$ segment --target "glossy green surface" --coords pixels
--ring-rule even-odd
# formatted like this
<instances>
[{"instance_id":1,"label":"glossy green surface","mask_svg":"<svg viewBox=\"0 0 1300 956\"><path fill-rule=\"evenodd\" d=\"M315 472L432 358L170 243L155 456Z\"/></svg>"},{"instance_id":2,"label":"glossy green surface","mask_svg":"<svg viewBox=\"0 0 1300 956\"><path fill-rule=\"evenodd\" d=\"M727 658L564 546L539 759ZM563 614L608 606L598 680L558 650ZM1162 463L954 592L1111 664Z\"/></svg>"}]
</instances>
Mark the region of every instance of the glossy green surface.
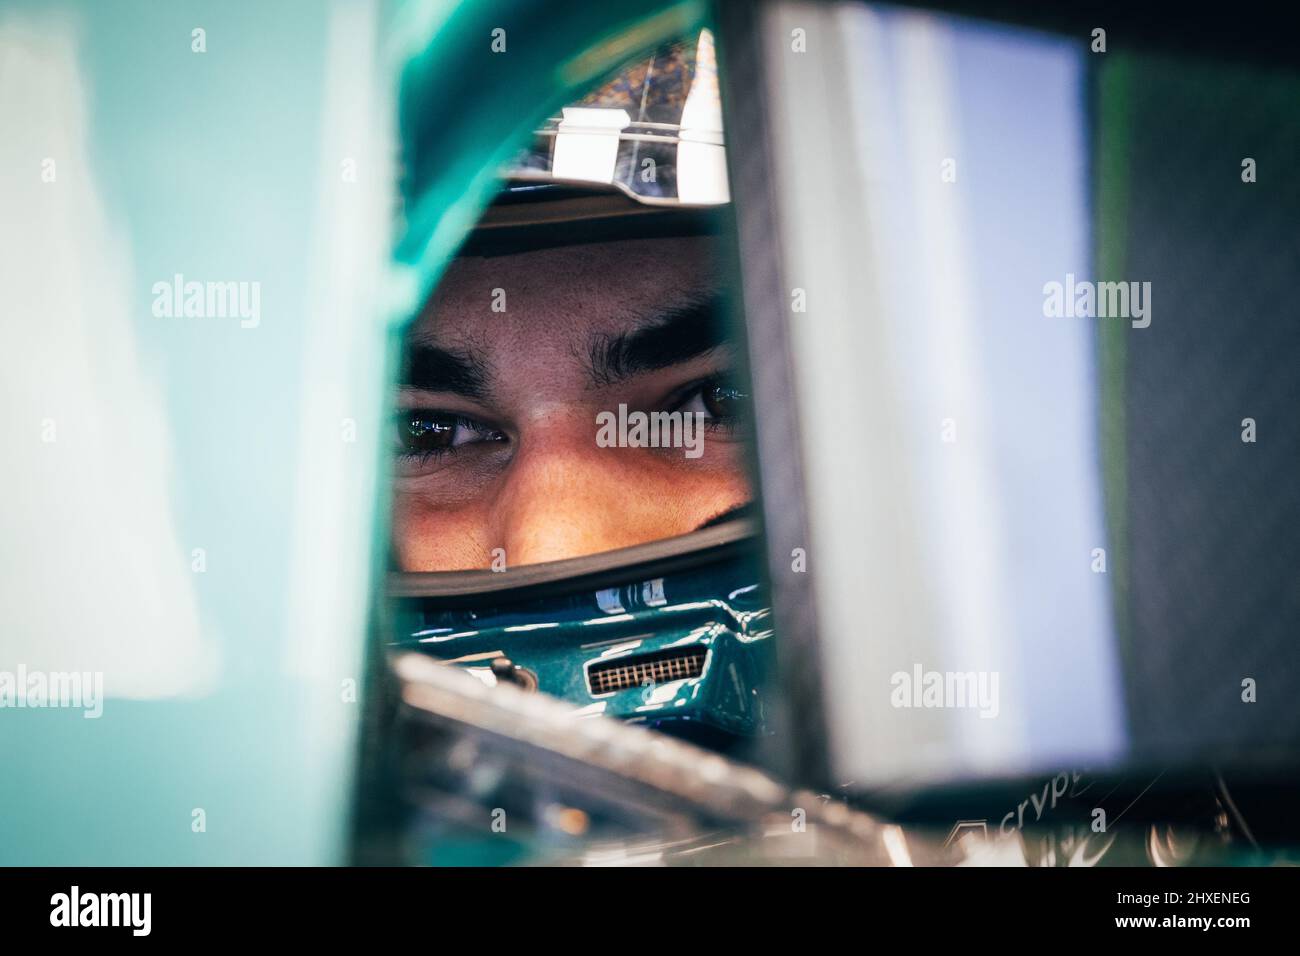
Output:
<instances>
[{"instance_id":1,"label":"glossy green surface","mask_svg":"<svg viewBox=\"0 0 1300 956\"><path fill-rule=\"evenodd\" d=\"M417 598L404 600L394 647L421 651L464 667L488 683L496 683L490 661L503 657L536 676L538 689L579 706L581 715L606 715L708 740L716 732L747 737L768 732L770 715L764 688L772 657L772 624L768 598L754 557L725 560L707 568L605 590L471 611L436 611ZM624 665L697 648L705 650L704 666L699 676L643 678L625 689L601 694L588 673L593 666Z\"/></svg>"},{"instance_id":2,"label":"glossy green surface","mask_svg":"<svg viewBox=\"0 0 1300 956\"><path fill-rule=\"evenodd\" d=\"M399 332L490 194L492 172L545 112L621 61L682 31L700 8L644 2L579 3L317 2L225 3L7 2L1 10L0 244L5 248L3 329L8 353L25 355L22 374L5 375L5 529L0 542L5 627L0 669L102 672L106 699L98 720L71 709L0 710L0 864L338 863L344 861L371 596L383 555L387 371ZM155 284L179 274L198 281L259 283L261 308L255 325L226 317L162 318L152 311ZM392 264L398 75L417 84L402 113L401 130L425 129L429 150L407 192L397 268ZM485 60L495 27L508 29L508 52ZM41 181L44 160L57 162L58 182ZM46 419L57 424L58 441L42 440Z\"/></svg>"},{"instance_id":3,"label":"glossy green surface","mask_svg":"<svg viewBox=\"0 0 1300 956\"><path fill-rule=\"evenodd\" d=\"M372 566L387 325L379 291L386 262L391 185L379 176L393 106L375 53L382 45L379 5L332 3L223 4L124 2L5 3L0 10L0 188L4 348L32 371L4 375L4 527L0 540L0 580L4 581L0 669L100 673L105 699L97 719L69 708L0 709L0 864L327 864L343 859L350 793L359 680ZM187 281L258 283L257 315L159 315L154 286L179 274ZM44 158L55 161L57 179L40 179ZM346 158L361 172L353 182L341 175ZM58 429L40 442L42 417Z\"/></svg>"},{"instance_id":4,"label":"glossy green surface","mask_svg":"<svg viewBox=\"0 0 1300 956\"><path fill-rule=\"evenodd\" d=\"M413 3L405 7L394 36L407 61L401 75L399 122L404 175L402 187L406 228L397 249L397 261L415 267L414 301L422 301L436 282L441 270L499 187L498 172L525 144L545 118L635 57L689 33L704 21L703 2L654 3L635 0L594 4L580 0L550 0L546 2L481 2L454 4Z\"/></svg>"}]
</instances>

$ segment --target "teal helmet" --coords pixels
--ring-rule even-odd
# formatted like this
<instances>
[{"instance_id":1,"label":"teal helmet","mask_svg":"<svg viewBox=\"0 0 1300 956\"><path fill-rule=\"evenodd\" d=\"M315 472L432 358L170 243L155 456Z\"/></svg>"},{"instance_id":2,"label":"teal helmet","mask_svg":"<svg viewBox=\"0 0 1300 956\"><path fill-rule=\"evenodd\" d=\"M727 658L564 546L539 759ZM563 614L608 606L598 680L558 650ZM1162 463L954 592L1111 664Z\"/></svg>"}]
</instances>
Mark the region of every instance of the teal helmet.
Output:
<instances>
[{"instance_id":1,"label":"teal helmet","mask_svg":"<svg viewBox=\"0 0 1300 956\"><path fill-rule=\"evenodd\" d=\"M770 667L772 628L756 519L744 508L740 513L678 537L571 559L492 570L391 573L389 591L394 603L392 651L416 650L467 671L489 685L504 682L564 699L582 716L604 715L647 725L724 749L767 733L772 722L763 690ZM496 256L551 247L646 237L722 235L728 208L718 85L711 37L706 29L695 39L647 55L541 125L528 145L503 169L498 193L459 250L462 256ZM406 156L408 203L418 205L420 171L428 166L417 149ZM408 150L426 140L418 136L408 141Z\"/></svg>"},{"instance_id":2,"label":"teal helmet","mask_svg":"<svg viewBox=\"0 0 1300 956\"><path fill-rule=\"evenodd\" d=\"M739 518L686 536L619 551L508 570L394 574L389 586L396 605L393 650L417 650L462 668L489 685L504 682L557 696L575 705L580 716L604 715L647 725L722 749L770 731L771 720L765 688L771 665L772 621L753 519Z\"/></svg>"}]
</instances>

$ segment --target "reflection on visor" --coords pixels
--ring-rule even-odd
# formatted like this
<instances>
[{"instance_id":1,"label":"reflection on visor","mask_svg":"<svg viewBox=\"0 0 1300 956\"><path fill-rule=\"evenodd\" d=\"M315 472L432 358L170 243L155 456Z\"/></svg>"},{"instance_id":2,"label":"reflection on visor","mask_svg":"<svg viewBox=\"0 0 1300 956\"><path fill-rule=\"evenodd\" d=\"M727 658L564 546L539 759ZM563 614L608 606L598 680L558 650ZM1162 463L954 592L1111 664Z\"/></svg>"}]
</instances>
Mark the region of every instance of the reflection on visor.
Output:
<instances>
[{"instance_id":1,"label":"reflection on visor","mask_svg":"<svg viewBox=\"0 0 1300 956\"><path fill-rule=\"evenodd\" d=\"M538 130L533 144L504 173L510 178L611 183L640 199L710 205L729 201L719 90L712 34L703 29L696 43L681 43L648 58L644 63L625 71L580 101L565 108Z\"/></svg>"}]
</instances>

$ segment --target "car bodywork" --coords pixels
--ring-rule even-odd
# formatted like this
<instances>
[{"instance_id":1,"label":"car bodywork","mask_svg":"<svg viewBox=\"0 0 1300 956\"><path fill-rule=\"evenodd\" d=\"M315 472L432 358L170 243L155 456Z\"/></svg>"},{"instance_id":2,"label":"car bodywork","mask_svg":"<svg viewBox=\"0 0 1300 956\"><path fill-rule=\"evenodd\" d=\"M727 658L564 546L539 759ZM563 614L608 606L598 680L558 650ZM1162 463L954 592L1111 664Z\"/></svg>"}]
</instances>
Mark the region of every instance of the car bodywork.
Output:
<instances>
[{"instance_id":1,"label":"car bodywork","mask_svg":"<svg viewBox=\"0 0 1300 956\"><path fill-rule=\"evenodd\" d=\"M773 636L768 594L757 556L743 540L732 554L683 570L599 586L564 587L558 594L475 598L472 606L436 593L398 597L391 650L414 650L462 668L490 685L506 679L573 703L579 716L610 716L724 746L734 737L753 737L771 732L772 721L763 690L771 668Z\"/></svg>"}]
</instances>

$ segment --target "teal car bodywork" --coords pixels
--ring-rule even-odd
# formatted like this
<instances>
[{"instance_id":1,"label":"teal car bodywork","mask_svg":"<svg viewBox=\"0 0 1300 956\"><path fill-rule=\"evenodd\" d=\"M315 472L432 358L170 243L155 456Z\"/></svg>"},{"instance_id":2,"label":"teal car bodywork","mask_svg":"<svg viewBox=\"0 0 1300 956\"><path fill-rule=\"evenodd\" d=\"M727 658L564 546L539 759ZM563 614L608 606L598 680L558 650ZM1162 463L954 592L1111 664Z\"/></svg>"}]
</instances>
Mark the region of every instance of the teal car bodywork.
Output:
<instances>
[{"instance_id":1,"label":"teal car bodywork","mask_svg":"<svg viewBox=\"0 0 1300 956\"><path fill-rule=\"evenodd\" d=\"M387 555L387 405L401 332L492 194L497 168L550 112L604 73L698 24L704 6L633 0L600 4L431 0L223 5L14 0L0 11L0 62L6 66L2 198L8 308L0 319L13 360L4 377L6 533L0 540L6 634L0 642L0 672L100 673L103 683L102 720L72 709L7 709L0 717L0 749L9 785L0 798L0 864L332 864L346 862L359 724L375 690L366 651L388 639L372 622ZM151 311L155 286L180 274L191 280L259 284L257 317L162 318ZM394 164L397 134L433 147L419 163ZM491 53L495 29L507 31L508 55ZM399 106L398 89L429 92Z\"/></svg>"},{"instance_id":2,"label":"teal car bodywork","mask_svg":"<svg viewBox=\"0 0 1300 956\"><path fill-rule=\"evenodd\" d=\"M465 669L489 684L499 679L492 665L507 660L521 670L525 685L575 704L578 716L607 715L711 743L770 732L770 718L763 689L771 667L773 633L767 591L755 559L742 556L696 570L604 588L475 609L440 609L434 599L404 598L399 612L393 650L417 650Z\"/></svg>"}]
</instances>

